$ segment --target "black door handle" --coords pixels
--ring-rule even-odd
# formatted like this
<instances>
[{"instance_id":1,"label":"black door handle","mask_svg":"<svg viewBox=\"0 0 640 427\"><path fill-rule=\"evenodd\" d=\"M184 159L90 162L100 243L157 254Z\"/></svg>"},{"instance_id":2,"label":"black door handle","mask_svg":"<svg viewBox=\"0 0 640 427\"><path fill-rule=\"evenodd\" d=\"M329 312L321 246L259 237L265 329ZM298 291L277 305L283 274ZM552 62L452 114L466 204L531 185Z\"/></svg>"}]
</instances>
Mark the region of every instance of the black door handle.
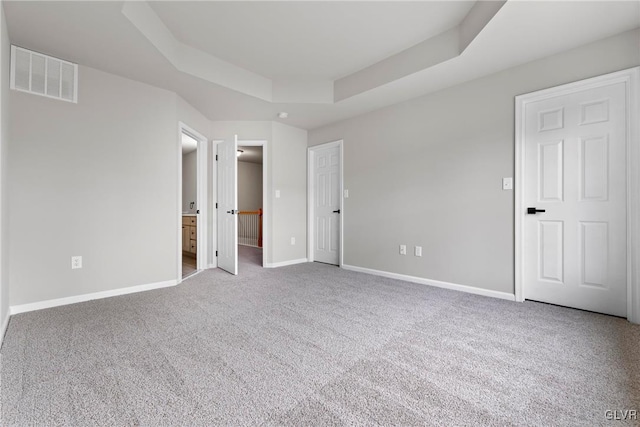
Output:
<instances>
[{"instance_id":1,"label":"black door handle","mask_svg":"<svg viewBox=\"0 0 640 427\"><path fill-rule=\"evenodd\" d=\"M239 211L235 210L231 210L230 211L226 211L226 212L231 214L235 214Z\"/></svg>"},{"instance_id":2,"label":"black door handle","mask_svg":"<svg viewBox=\"0 0 640 427\"><path fill-rule=\"evenodd\" d=\"M527 210L527 214L535 214L539 212L546 212L546 210L542 209L537 209L534 207L528 207Z\"/></svg>"},{"instance_id":3,"label":"black door handle","mask_svg":"<svg viewBox=\"0 0 640 427\"><path fill-rule=\"evenodd\" d=\"M339 208L338 210L334 210L333 213L340 213L341 211Z\"/></svg>"}]
</instances>

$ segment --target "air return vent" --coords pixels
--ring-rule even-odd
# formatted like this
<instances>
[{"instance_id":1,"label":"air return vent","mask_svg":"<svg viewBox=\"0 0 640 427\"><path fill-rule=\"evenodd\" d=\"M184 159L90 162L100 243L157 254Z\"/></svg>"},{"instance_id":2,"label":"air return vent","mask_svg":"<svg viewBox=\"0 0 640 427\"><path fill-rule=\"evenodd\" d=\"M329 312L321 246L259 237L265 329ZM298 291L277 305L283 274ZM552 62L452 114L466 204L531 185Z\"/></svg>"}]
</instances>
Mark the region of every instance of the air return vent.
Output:
<instances>
[{"instance_id":1,"label":"air return vent","mask_svg":"<svg viewBox=\"0 0 640 427\"><path fill-rule=\"evenodd\" d=\"M73 63L15 46L11 46L11 88L17 90L70 102L77 103L78 65Z\"/></svg>"}]
</instances>

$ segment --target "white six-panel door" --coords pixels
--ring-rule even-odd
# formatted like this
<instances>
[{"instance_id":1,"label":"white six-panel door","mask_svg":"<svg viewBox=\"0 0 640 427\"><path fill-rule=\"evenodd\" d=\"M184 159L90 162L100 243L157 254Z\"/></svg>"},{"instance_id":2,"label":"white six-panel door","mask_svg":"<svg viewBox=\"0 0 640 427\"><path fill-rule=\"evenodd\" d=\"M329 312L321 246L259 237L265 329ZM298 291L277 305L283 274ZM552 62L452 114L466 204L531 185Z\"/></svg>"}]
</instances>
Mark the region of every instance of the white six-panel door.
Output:
<instances>
[{"instance_id":1,"label":"white six-panel door","mask_svg":"<svg viewBox=\"0 0 640 427\"><path fill-rule=\"evenodd\" d=\"M527 207L545 211L532 214L524 213L524 259L523 288L524 298L625 317L627 311L626 258L626 103L624 82L589 89L526 104L524 131L524 200Z\"/></svg>"},{"instance_id":2,"label":"white six-panel door","mask_svg":"<svg viewBox=\"0 0 640 427\"><path fill-rule=\"evenodd\" d=\"M217 212L218 218L218 267L234 275L238 275L237 213L237 135L234 140L224 141L217 144L217 153L218 157L217 166L218 192L218 208Z\"/></svg>"},{"instance_id":3,"label":"white six-panel door","mask_svg":"<svg viewBox=\"0 0 640 427\"><path fill-rule=\"evenodd\" d=\"M340 207L341 188L340 181L340 148L337 144L327 148L314 150L313 161L313 177L314 187L313 191L314 233L314 260L330 264L339 265L339 259Z\"/></svg>"}]
</instances>

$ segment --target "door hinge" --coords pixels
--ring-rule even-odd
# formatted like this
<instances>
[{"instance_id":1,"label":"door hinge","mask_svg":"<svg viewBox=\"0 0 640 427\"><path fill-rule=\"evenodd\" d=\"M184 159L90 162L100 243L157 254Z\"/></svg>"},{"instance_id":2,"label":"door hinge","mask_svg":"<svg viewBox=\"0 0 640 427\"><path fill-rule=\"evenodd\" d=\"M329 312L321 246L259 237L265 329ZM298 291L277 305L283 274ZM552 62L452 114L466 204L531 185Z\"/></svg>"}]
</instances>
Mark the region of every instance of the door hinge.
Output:
<instances>
[{"instance_id":1,"label":"door hinge","mask_svg":"<svg viewBox=\"0 0 640 427\"><path fill-rule=\"evenodd\" d=\"M218 161L218 156L216 153L216 161Z\"/></svg>"},{"instance_id":2,"label":"door hinge","mask_svg":"<svg viewBox=\"0 0 640 427\"><path fill-rule=\"evenodd\" d=\"M218 208L218 204L217 202L215 207L216 207L217 210Z\"/></svg>"},{"instance_id":3,"label":"door hinge","mask_svg":"<svg viewBox=\"0 0 640 427\"><path fill-rule=\"evenodd\" d=\"M215 254L216 257L218 257L218 251L216 251Z\"/></svg>"}]
</instances>

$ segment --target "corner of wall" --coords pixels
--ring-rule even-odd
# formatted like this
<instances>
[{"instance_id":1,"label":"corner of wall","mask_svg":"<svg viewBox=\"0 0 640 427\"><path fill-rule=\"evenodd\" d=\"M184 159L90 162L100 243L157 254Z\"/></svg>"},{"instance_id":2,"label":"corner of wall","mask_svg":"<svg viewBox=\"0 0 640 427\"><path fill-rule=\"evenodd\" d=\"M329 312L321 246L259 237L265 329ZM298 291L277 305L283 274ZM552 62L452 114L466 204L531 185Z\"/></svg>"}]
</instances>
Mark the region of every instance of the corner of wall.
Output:
<instances>
[{"instance_id":1,"label":"corner of wall","mask_svg":"<svg viewBox=\"0 0 640 427\"><path fill-rule=\"evenodd\" d=\"M4 313L3 311L3 316L0 320L0 347L1 349L2 345L8 326L10 318L10 312L8 308Z\"/></svg>"},{"instance_id":2,"label":"corner of wall","mask_svg":"<svg viewBox=\"0 0 640 427\"><path fill-rule=\"evenodd\" d=\"M0 4L0 347L10 318L9 307L8 242L9 237L8 208L7 173L8 160L9 116L8 104L9 92L10 57L10 44L4 11L4 0Z\"/></svg>"}]
</instances>

